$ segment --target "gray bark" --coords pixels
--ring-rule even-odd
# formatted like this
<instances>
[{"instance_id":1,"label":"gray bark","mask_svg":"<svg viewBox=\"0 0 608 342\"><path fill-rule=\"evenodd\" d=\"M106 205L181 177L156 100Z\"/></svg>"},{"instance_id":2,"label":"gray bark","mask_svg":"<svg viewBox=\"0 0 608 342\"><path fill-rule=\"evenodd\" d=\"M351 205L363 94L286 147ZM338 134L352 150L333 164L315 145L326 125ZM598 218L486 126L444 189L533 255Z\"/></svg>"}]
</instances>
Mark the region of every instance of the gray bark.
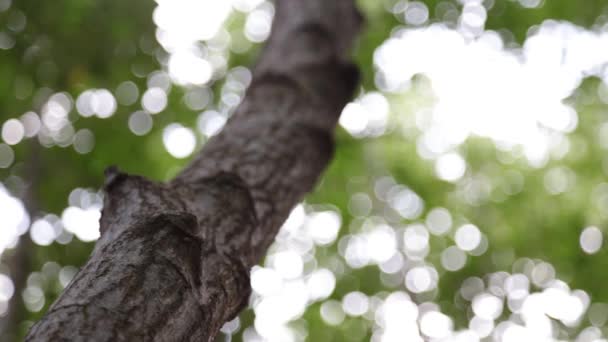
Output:
<instances>
[{"instance_id":1,"label":"gray bark","mask_svg":"<svg viewBox=\"0 0 608 342\"><path fill-rule=\"evenodd\" d=\"M332 157L334 129L341 109L352 95L357 83L357 70L349 61L348 53L362 21L352 0L277 0L273 31L254 71L252 83L243 101L222 132L208 142L195 160L173 180L167 183L158 183L110 168L106 175L104 207L101 220L101 236L89 260L43 318L29 330L28 340L113 341L153 340L158 341L212 341L225 322L231 319L245 307L250 293L249 269L261 259L290 210L310 190Z\"/></svg>"}]
</instances>

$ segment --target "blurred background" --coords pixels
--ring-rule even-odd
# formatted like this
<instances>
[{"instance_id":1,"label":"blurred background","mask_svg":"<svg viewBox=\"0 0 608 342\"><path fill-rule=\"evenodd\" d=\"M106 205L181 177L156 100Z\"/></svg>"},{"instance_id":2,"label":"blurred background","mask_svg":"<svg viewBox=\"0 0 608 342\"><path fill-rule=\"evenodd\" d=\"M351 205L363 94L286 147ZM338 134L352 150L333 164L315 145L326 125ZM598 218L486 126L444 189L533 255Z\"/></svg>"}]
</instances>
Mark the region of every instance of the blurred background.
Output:
<instances>
[{"instance_id":1,"label":"blurred background","mask_svg":"<svg viewBox=\"0 0 608 342\"><path fill-rule=\"evenodd\" d=\"M335 159L315 191L293 210L263 262L252 270L252 294L249 310L223 327L219 341L412 341L435 340L466 341L606 341L608 314L608 249L602 245L608 222L608 3L604 0L363 0L357 1L368 22L353 54L364 77L355 99L341 112ZM99 190L104 168L111 165L158 180L171 179L209 138L218 133L244 96L258 52L269 33L274 13L273 3L265 0L124 0L0 0L0 341L21 340L30 325L44 313L88 257L96 239L103 195Z\"/></svg>"}]
</instances>

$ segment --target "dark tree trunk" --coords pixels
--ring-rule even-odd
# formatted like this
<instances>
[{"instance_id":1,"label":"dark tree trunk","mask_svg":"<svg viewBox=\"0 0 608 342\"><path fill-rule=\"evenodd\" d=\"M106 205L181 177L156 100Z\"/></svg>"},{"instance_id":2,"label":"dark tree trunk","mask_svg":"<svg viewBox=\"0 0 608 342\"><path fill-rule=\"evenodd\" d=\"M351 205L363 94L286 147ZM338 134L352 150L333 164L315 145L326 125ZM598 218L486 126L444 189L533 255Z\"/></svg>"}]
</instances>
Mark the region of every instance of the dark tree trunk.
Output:
<instances>
[{"instance_id":1,"label":"dark tree trunk","mask_svg":"<svg viewBox=\"0 0 608 342\"><path fill-rule=\"evenodd\" d=\"M362 21L351 0L278 0L272 34L255 69L252 83L243 102L220 134L209 141L196 159L170 183L156 183L139 176L125 174L114 168L108 170L105 187L106 195L101 221L101 236L89 260L44 317L33 326L28 336L28 340L113 341L155 340L160 341L211 341L223 325L245 307L250 293L249 270L264 254L291 208L310 190L332 157L333 147L332 135L341 109L352 95L357 83L357 70L349 61L348 53Z\"/></svg>"}]
</instances>

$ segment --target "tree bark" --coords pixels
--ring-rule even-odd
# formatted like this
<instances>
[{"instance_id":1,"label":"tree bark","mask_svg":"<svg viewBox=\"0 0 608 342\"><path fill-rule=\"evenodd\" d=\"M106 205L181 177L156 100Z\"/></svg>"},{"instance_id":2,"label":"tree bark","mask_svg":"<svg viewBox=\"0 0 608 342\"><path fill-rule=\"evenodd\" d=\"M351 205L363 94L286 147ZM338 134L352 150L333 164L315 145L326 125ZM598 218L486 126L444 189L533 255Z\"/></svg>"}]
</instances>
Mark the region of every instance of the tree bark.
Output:
<instances>
[{"instance_id":1,"label":"tree bark","mask_svg":"<svg viewBox=\"0 0 608 342\"><path fill-rule=\"evenodd\" d=\"M222 132L208 142L195 160L173 180L167 183L158 183L111 168L106 172L104 207L100 223L101 235L89 260L43 318L29 331L28 340L113 341L153 340L158 341L212 341L225 322L231 319L245 307L250 293L249 270L262 258L291 209L310 189L333 156L333 131L342 108L352 95L358 81L358 71L349 61L349 51L362 21L352 0L278 0L272 33L253 73L252 83L243 101Z\"/></svg>"}]
</instances>

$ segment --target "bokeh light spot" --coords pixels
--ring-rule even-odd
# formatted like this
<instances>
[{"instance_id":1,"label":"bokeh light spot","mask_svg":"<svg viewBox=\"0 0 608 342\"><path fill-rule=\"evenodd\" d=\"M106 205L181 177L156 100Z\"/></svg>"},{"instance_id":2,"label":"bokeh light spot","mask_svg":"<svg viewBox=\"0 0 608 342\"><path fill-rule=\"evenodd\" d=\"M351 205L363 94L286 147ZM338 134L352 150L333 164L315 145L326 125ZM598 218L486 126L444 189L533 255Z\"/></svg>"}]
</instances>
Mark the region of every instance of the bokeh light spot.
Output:
<instances>
[{"instance_id":1,"label":"bokeh light spot","mask_svg":"<svg viewBox=\"0 0 608 342\"><path fill-rule=\"evenodd\" d=\"M1 131L2 138L6 144L11 145L15 145L19 143L24 137L25 133L25 129L23 125L19 120L15 119L9 119L3 124L2 129L2 133Z\"/></svg>"},{"instance_id":2,"label":"bokeh light spot","mask_svg":"<svg viewBox=\"0 0 608 342\"><path fill-rule=\"evenodd\" d=\"M127 106L134 104L137 100L139 96L139 90L137 86L134 82L130 81L125 81L120 84L116 89L116 98L119 104Z\"/></svg>"},{"instance_id":3,"label":"bokeh light spot","mask_svg":"<svg viewBox=\"0 0 608 342\"><path fill-rule=\"evenodd\" d=\"M420 329L423 334L431 338L437 339L441 339L447 337L452 332L453 326L452 320L446 315L436 311L430 311L423 314L420 319Z\"/></svg>"},{"instance_id":4,"label":"bokeh light spot","mask_svg":"<svg viewBox=\"0 0 608 342\"><path fill-rule=\"evenodd\" d=\"M0 302L5 302L11 299L14 293L14 286L13 282L9 276L0 273Z\"/></svg>"},{"instance_id":5,"label":"bokeh light spot","mask_svg":"<svg viewBox=\"0 0 608 342\"><path fill-rule=\"evenodd\" d=\"M143 111L136 111L129 116L128 124L129 128L135 135L142 136L148 133L152 128L153 124L153 120L150 114Z\"/></svg>"},{"instance_id":6,"label":"bokeh light spot","mask_svg":"<svg viewBox=\"0 0 608 342\"><path fill-rule=\"evenodd\" d=\"M445 270L452 271L452 272L457 271L463 268L466 263L467 259L467 255L462 250L455 246L450 246L444 250L441 254L441 263Z\"/></svg>"},{"instance_id":7,"label":"bokeh light spot","mask_svg":"<svg viewBox=\"0 0 608 342\"><path fill-rule=\"evenodd\" d=\"M369 300L367 296L361 292L355 291L356 292L351 292L345 295L342 301L342 306L345 313L351 316L360 316L364 314L369 308Z\"/></svg>"},{"instance_id":8,"label":"bokeh light spot","mask_svg":"<svg viewBox=\"0 0 608 342\"><path fill-rule=\"evenodd\" d=\"M596 226L592 226L584 229L580 236L580 245L584 252L588 254L594 254L598 252L601 248L603 243L603 235L601 231Z\"/></svg>"},{"instance_id":9,"label":"bokeh light spot","mask_svg":"<svg viewBox=\"0 0 608 342\"><path fill-rule=\"evenodd\" d=\"M323 321L329 325L334 326L340 325L344 321L345 315L340 302L334 300L330 300L323 303L320 308L320 313Z\"/></svg>"},{"instance_id":10,"label":"bokeh light spot","mask_svg":"<svg viewBox=\"0 0 608 342\"><path fill-rule=\"evenodd\" d=\"M163 89L157 87L153 87L146 90L142 97L141 102L142 106L148 113L152 114L156 114L162 112L166 107L168 102L167 95Z\"/></svg>"},{"instance_id":11,"label":"bokeh light spot","mask_svg":"<svg viewBox=\"0 0 608 342\"><path fill-rule=\"evenodd\" d=\"M480 244L482 239L482 235L478 228L474 225L470 224L466 224L457 229L454 239L458 247L464 251L473 251Z\"/></svg>"},{"instance_id":12,"label":"bokeh light spot","mask_svg":"<svg viewBox=\"0 0 608 342\"><path fill-rule=\"evenodd\" d=\"M192 154L196 146L196 138L191 129L176 123L167 126L163 131L163 142L166 149L174 158L185 158Z\"/></svg>"},{"instance_id":13,"label":"bokeh light spot","mask_svg":"<svg viewBox=\"0 0 608 342\"><path fill-rule=\"evenodd\" d=\"M463 158L459 154L455 153L448 153L438 158L436 162L435 168L437 176L441 179L446 181L453 182L457 181L465 174L466 168L466 164Z\"/></svg>"},{"instance_id":14,"label":"bokeh light spot","mask_svg":"<svg viewBox=\"0 0 608 342\"><path fill-rule=\"evenodd\" d=\"M432 208L427 215L426 220L426 224L429 230L433 234L438 235L442 235L447 233L451 229L452 225L452 218L450 213L447 209L443 208Z\"/></svg>"},{"instance_id":15,"label":"bokeh light spot","mask_svg":"<svg viewBox=\"0 0 608 342\"><path fill-rule=\"evenodd\" d=\"M92 131L88 129L80 129L74 136L73 146L76 151L81 154L85 154L89 153L93 150L95 143L95 139L94 135Z\"/></svg>"}]
</instances>

